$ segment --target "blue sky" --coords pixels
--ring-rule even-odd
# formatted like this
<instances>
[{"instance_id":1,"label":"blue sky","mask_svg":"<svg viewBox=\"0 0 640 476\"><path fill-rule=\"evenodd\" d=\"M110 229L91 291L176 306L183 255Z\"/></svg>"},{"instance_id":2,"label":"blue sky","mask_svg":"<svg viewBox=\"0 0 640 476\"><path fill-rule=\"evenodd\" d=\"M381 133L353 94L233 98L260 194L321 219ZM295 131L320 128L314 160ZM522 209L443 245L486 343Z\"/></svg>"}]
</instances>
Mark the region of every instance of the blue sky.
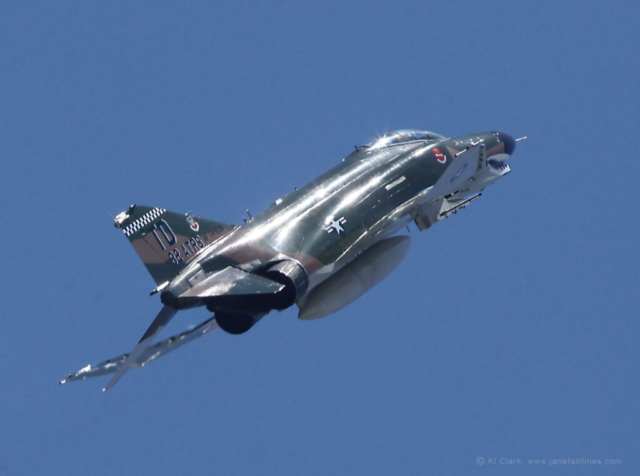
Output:
<instances>
[{"instance_id":1,"label":"blue sky","mask_svg":"<svg viewBox=\"0 0 640 476\"><path fill-rule=\"evenodd\" d=\"M0 19L0 139L3 254L2 303L0 475L227 474L327 475L332 474L488 474L491 459L520 458L523 463L503 470L515 474L638 474L638 456L638 289L637 160L640 21L636 2L372 2L140 2L113 4L102 2L17 2L4 5ZM424 128L449 136L495 129L531 139L520 143L510 163L514 171L467 209L422 234L412 228L413 247L399 269L366 296L333 316L313 322L298 322L294 308L268 317L240 338L218 331L142 370L132 371L108 394L100 392L106 378L60 386L56 383L67 373L131 349L161 307L149 275L109 217L136 202L239 224L247 207L256 215L289 191L304 184L377 135L398 128ZM603 464L539 468L526 462L530 459L595 458ZM163 336L209 318L203 309L178 314ZM623 463L606 468L609 457Z\"/></svg>"}]
</instances>

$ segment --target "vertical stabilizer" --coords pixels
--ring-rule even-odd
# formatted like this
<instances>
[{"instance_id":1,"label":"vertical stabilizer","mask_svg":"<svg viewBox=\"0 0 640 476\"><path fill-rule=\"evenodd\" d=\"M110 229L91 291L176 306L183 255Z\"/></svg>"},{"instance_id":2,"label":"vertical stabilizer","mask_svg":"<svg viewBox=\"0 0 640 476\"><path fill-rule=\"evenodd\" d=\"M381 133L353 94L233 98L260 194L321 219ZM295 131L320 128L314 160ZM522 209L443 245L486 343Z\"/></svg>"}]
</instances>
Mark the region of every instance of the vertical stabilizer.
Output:
<instances>
[{"instance_id":1,"label":"vertical stabilizer","mask_svg":"<svg viewBox=\"0 0 640 476\"><path fill-rule=\"evenodd\" d=\"M234 230L236 226L219 222L208 220L188 214L184 215L168 211L163 208L132 205L129 209L117 216L114 221L116 227L121 229L132 245L156 283L160 285L171 280L208 245L228 234Z\"/></svg>"}]
</instances>

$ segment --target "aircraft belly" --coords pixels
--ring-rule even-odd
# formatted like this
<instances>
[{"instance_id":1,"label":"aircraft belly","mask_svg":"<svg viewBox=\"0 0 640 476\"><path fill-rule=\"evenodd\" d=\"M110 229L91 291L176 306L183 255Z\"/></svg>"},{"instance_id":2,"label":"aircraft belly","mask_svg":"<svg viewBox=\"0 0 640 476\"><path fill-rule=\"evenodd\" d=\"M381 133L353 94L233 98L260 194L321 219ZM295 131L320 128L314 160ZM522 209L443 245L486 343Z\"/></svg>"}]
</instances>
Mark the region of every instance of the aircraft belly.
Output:
<instances>
[{"instance_id":1,"label":"aircraft belly","mask_svg":"<svg viewBox=\"0 0 640 476\"><path fill-rule=\"evenodd\" d=\"M405 215L404 219L398 221L391 224L386 228L375 234L369 234L366 240L363 239L358 242L357 247L355 245L346 251L345 256L338 260L327 265L321 267L309 274L309 283L307 297L312 290L325 281L329 279L360 256L364 252L373 247L378 243L390 237L409 224L413 220L409 215Z\"/></svg>"},{"instance_id":2,"label":"aircraft belly","mask_svg":"<svg viewBox=\"0 0 640 476\"><path fill-rule=\"evenodd\" d=\"M358 258L362 254L374 247L380 242L390 237L402 229L410 223L412 219L409 213L410 206L401 206L392 212L387 214L366 230L363 226L363 231L358 234L354 234L353 241L349 246L341 248L341 255L335 260L310 272L309 277L309 284L307 297L313 289L339 272L345 267Z\"/></svg>"}]
</instances>

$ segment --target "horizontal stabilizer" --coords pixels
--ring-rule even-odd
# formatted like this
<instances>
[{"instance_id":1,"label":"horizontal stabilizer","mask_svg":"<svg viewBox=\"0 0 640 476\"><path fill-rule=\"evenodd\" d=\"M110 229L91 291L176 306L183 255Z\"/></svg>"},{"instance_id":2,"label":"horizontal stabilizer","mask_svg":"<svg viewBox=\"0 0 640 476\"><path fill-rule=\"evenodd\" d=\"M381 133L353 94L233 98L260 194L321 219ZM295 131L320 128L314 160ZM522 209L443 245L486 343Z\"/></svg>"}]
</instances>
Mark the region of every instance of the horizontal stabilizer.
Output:
<instances>
[{"instance_id":1,"label":"horizontal stabilizer","mask_svg":"<svg viewBox=\"0 0 640 476\"><path fill-rule=\"evenodd\" d=\"M230 266L203 279L192 287L183 291L177 296L169 291L164 291L161 298L163 303L178 307L185 308L206 305L208 310L215 312L221 311L232 312L242 312L250 314L265 313L272 309L280 309L281 302L287 297L286 285L263 276L255 274Z\"/></svg>"},{"instance_id":2,"label":"horizontal stabilizer","mask_svg":"<svg viewBox=\"0 0 640 476\"><path fill-rule=\"evenodd\" d=\"M135 364L140 355L151 345L154 339L175 315L178 310L165 305L149 327L138 343L127 357L120 367L116 370L116 374L103 390L106 391L113 387L117 382L131 366Z\"/></svg>"},{"instance_id":3,"label":"horizontal stabilizer","mask_svg":"<svg viewBox=\"0 0 640 476\"><path fill-rule=\"evenodd\" d=\"M149 363L206 334L219 327L213 317L193 329L171 337L144 350L137 358L130 368L135 368L144 366ZM90 365L73 374L68 375L59 383L63 384L70 381L78 380L82 380L90 377L94 377L116 372L125 362L129 354L124 354L119 356L105 361L95 366Z\"/></svg>"},{"instance_id":4,"label":"horizontal stabilizer","mask_svg":"<svg viewBox=\"0 0 640 476\"><path fill-rule=\"evenodd\" d=\"M285 288L285 286L270 279L250 273L231 266L205 279L184 293L180 295L180 298L209 298L221 296L244 296L264 294L275 294Z\"/></svg>"}]
</instances>

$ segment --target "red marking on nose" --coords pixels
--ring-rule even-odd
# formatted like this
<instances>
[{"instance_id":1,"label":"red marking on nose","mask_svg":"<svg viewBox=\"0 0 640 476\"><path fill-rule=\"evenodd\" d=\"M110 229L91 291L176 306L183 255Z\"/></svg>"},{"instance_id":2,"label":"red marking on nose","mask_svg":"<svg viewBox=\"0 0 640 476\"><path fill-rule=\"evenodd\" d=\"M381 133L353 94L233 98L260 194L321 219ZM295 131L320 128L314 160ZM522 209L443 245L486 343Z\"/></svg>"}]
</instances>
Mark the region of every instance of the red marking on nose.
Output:
<instances>
[{"instance_id":1,"label":"red marking on nose","mask_svg":"<svg viewBox=\"0 0 640 476\"><path fill-rule=\"evenodd\" d=\"M446 161L446 157L444 153L438 148L433 148L432 150L437 160L441 163L445 163Z\"/></svg>"}]
</instances>

